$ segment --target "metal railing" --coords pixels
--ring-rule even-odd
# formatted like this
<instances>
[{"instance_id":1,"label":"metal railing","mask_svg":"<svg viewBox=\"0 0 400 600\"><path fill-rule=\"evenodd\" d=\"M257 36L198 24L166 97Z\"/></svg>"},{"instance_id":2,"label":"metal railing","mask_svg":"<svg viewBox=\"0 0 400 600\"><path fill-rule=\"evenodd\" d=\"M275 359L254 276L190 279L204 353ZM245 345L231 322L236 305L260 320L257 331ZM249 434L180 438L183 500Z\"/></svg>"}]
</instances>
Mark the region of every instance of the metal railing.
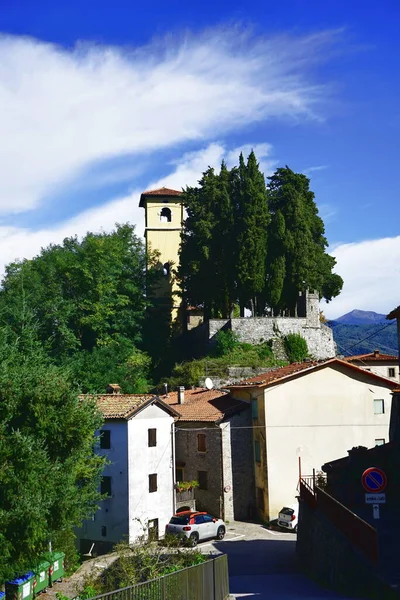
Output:
<instances>
[{"instance_id":1,"label":"metal railing","mask_svg":"<svg viewBox=\"0 0 400 600\"><path fill-rule=\"evenodd\" d=\"M229 596L228 569L227 555L224 554L206 562L168 574L156 579L134 585L97 596L90 600L226 600Z\"/></svg>"}]
</instances>

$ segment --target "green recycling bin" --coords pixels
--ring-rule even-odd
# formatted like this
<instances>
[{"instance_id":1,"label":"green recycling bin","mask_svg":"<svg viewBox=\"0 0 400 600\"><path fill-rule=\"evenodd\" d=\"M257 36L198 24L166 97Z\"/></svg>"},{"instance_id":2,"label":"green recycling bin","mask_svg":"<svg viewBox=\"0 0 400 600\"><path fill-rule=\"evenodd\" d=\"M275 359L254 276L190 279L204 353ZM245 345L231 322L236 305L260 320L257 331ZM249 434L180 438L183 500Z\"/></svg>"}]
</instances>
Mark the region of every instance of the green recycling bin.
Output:
<instances>
[{"instance_id":1,"label":"green recycling bin","mask_svg":"<svg viewBox=\"0 0 400 600\"><path fill-rule=\"evenodd\" d=\"M65 574L64 567L64 558L65 554L62 552L53 551L55 552L48 552L43 555L42 558L43 561L47 561L50 563L49 572L49 583L51 587L54 582L62 578Z\"/></svg>"},{"instance_id":2,"label":"green recycling bin","mask_svg":"<svg viewBox=\"0 0 400 600\"><path fill-rule=\"evenodd\" d=\"M46 560L41 560L38 564L34 570L35 577L34 582L34 593L37 594L41 592L47 588L49 584L49 579L50 563Z\"/></svg>"},{"instance_id":3,"label":"green recycling bin","mask_svg":"<svg viewBox=\"0 0 400 600\"><path fill-rule=\"evenodd\" d=\"M28 572L23 575L5 583L6 600L32 600L34 593L34 582L35 576L33 572Z\"/></svg>"}]
</instances>

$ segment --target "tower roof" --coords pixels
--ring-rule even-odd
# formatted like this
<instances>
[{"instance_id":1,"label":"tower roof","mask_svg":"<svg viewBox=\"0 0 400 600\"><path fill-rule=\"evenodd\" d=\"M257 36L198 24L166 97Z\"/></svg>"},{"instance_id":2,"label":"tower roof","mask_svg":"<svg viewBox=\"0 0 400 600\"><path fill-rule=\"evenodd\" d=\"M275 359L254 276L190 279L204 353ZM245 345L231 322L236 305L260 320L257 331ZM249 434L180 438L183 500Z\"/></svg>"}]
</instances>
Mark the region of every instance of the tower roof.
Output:
<instances>
[{"instance_id":1,"label":"tower roof","mask_svg":"<svg viewBox=\"0 0 400 600\"><path fill-rule=\"evenodd\" d=\"M151 197L178 197L183 193L180 191L164 187L160 188L146 191L141 194L139 206L144 208L145 204L145 198L150 196Z\"/></svg>"}]
</instances>

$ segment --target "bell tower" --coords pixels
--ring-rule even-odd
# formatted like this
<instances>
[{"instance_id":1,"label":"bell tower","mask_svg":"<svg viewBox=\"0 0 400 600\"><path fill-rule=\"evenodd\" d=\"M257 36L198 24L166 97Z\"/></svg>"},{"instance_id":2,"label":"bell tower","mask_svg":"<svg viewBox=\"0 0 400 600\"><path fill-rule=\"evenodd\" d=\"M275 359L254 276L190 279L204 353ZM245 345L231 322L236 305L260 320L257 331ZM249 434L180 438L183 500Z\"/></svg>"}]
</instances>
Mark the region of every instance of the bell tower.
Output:
<instances>
[{"instance_id":1,"label":"bell tower","mask_svg":"<svg viewBox=\"0 0 400 600\"><path fill-rule=\"evenodd\" d=\"M158 189L147 191L141 194L139 206L145 208L145 228L146 252L153 250L159 253L158 266L162 276L153 290L153 296L159 305L171 303L172 321L176 320L180 303L179 298L173 294L178 288L172 271L177 268L179 261L179 249L183 218L183 205L180 199L182 192L164 187Z\"/></svg>"}]
</instances>

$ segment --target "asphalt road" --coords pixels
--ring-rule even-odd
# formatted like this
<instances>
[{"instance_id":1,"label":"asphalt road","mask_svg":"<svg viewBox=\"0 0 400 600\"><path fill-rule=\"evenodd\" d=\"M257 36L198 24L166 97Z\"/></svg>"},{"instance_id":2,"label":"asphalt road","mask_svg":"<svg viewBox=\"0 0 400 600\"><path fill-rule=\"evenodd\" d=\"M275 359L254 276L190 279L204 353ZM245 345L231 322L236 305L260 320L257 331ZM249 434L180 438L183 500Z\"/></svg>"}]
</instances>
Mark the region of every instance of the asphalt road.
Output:
<instances>
[{"instance_id":1,"label":"asphalt road","mask_svg":"<svg viewBox=\"0 0 400 600\"><path fill-rule=\"evenodd\" d=\"M301 573L297 565L295 551L296 536L292 533L286 532L269 531L259 524L236 522L228 525L226 538L221 542L206 542L199 545L203 552L224 553L228 554L230 581L230 591L234 598L250 600L271 600L275 599L284 600L322 600L326 599L337 600L349 600L351 599L320 587Z\"/></svg>"}]
</instances>

